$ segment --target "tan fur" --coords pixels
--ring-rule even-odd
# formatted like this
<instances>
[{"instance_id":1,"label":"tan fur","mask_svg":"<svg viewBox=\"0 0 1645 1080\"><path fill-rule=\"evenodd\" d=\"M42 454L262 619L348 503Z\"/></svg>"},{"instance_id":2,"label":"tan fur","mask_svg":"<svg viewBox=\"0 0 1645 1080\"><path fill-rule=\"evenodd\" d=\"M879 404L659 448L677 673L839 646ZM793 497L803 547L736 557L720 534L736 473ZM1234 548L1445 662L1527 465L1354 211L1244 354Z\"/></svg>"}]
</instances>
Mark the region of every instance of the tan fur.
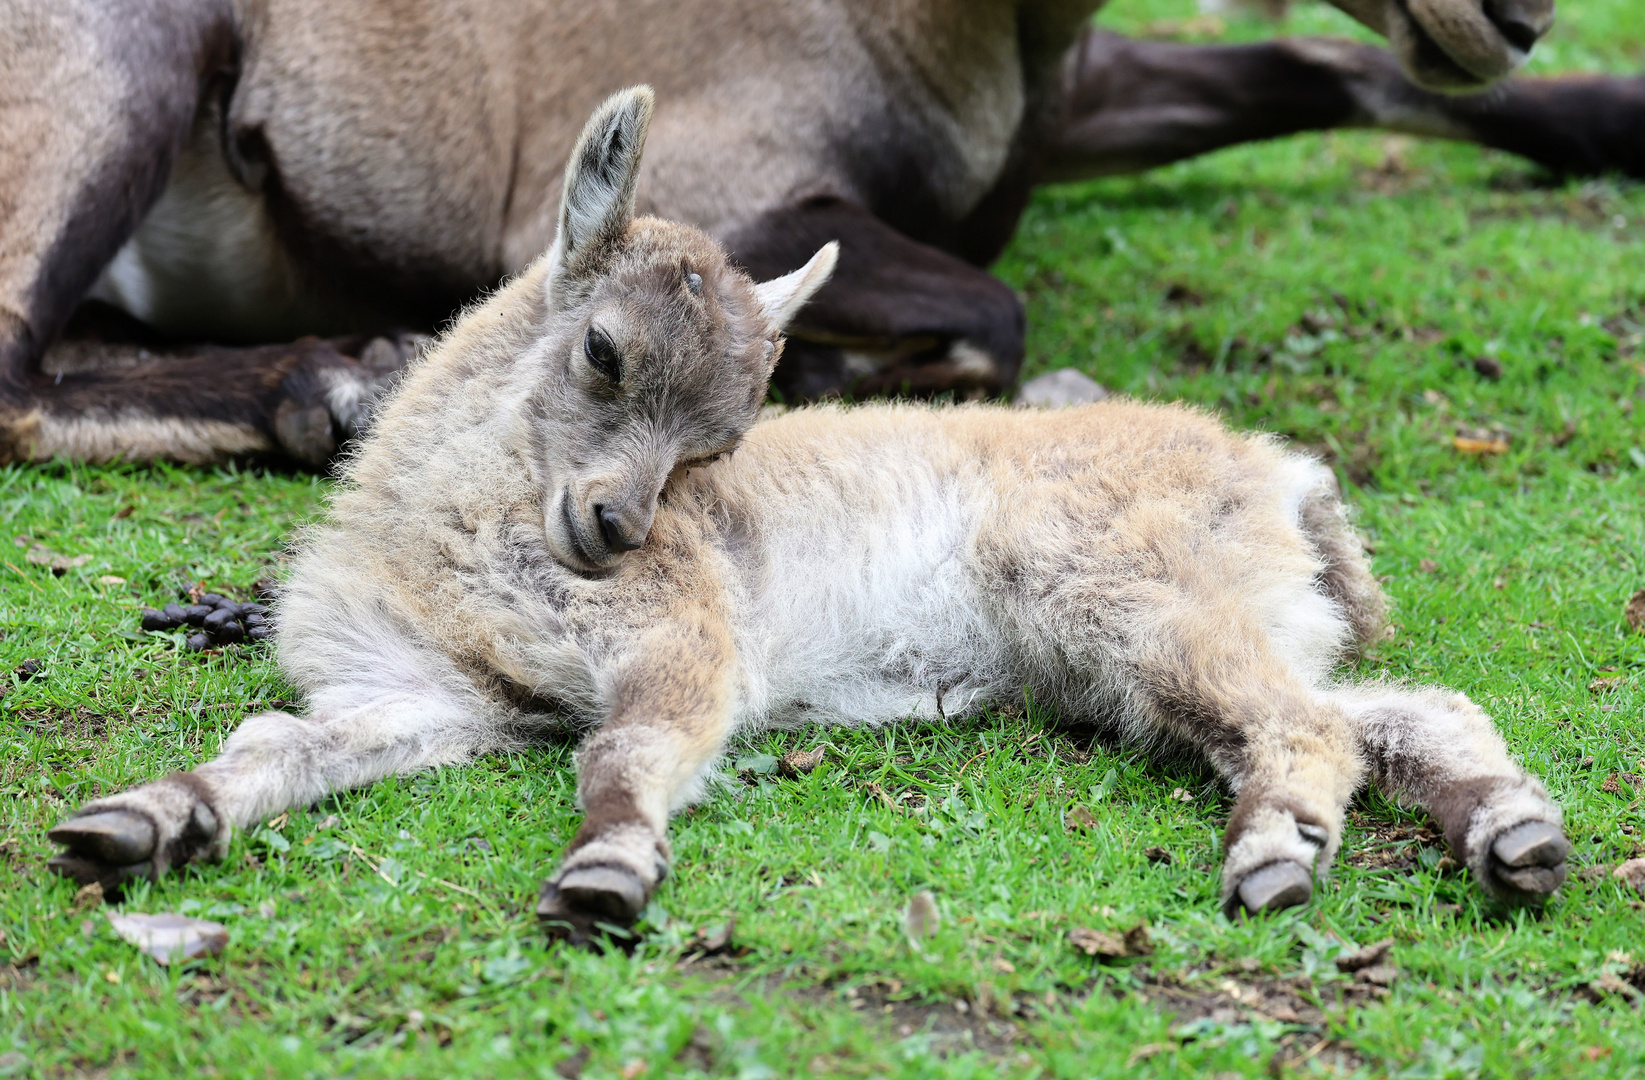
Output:
<instances>
[{"instance_id":1,"label":"tan fur","mask_svg":"<svg viewBox=\"0 0 1645 1080\"><path fill-rule=\"evenodd\" d=\"M1201 752L1236 791L1223 874L1226 904L1253 903L1238 891L1265 867L1324 875L1340 841L1344 805L1370 771L1389 792L1427 805L1488 888L1505 893L1490 852L1505 828L1560 819L1547 794L1508 757L1488 718L1459 694L1334 681L1333 669L1353 646L1380 635L1385 605L1326 468L1269 437L1236 434L1197 410L1116 401L1057 411L902 405L809 408L755 423L782 321L826 276L831 248L793 276L755 287L700 232L632 214L631 177L650 99L628 94L602 106L574 154L560 234L550 254L462 319L413 366L347 468L325 520L302 539L277 612L281 665L308 696L309 714L252 716L193 777L219 826L212 843L267 813L387 774L462 760L568 720L591 729L578 753L579 797L588 815L539 909L551 920L631 919L668 870L667 814L702 794L704 777L732 733L778 724L940 721L1032 697L1070 717ZM88 805L87 810L165 816L159 835L179 835L173 780Z\"/></svg>"}]
</instances>

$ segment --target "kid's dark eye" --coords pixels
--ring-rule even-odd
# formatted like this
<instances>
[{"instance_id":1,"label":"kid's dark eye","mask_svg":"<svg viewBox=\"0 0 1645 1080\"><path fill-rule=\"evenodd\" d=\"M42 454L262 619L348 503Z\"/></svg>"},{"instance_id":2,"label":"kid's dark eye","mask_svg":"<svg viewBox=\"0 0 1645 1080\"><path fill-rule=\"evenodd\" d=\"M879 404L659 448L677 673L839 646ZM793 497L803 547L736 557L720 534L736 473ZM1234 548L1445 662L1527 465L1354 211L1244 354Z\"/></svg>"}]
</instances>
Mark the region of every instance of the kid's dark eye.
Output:
<instances>
[{"instance_id":1,"label":"kid's dark eye","mask_svg":"<svg viewBox=\"0 0 1645 1080\"><path fill-rule=\"evenodd\" d=\"M590 327L585 337L584 348L587 361L613 383L620 382L622 371L622 357L610 340L601 331Z\"/></svg>"}]
</instances>

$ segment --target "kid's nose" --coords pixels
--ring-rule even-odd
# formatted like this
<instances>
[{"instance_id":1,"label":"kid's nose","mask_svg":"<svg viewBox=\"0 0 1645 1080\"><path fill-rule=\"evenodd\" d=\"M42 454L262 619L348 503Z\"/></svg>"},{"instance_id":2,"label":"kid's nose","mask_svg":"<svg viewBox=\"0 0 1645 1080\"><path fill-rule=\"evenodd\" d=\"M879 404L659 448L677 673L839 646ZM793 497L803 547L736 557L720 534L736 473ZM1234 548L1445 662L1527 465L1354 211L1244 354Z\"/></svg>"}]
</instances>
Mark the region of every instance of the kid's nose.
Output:
<instances>
[{"instance_id":1,"label":"kid's nose","mask_svg":"<svg viewBox=\"0 0 1645 1080\"><path fill-rule=\"evenodd\" d=\"M625 523L621 515L611 507L597 504L594 509L598 520L601 534L607 547L612 551L621 552L636 550L643 545L647 530L642 527L636 528Z\"/></svg>"}]
</instances>

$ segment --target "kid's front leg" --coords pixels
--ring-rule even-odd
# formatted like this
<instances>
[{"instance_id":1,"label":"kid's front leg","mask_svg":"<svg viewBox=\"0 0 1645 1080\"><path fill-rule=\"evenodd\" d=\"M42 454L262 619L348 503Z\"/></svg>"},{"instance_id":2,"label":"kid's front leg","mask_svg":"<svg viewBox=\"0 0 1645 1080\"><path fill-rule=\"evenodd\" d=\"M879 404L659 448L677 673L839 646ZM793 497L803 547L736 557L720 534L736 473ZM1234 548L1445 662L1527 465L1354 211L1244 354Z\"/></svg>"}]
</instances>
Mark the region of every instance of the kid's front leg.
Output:
<instances>
[{"instance_id":1,"label":"kid's front leg","mask_svg":"<svg viewBox=\"0 0 1645 1080\"><path fill-rule=\"evenodd\" d=\"M664 625L648 633L640 648L624 660L610 696L608 719L587 738L578 752L579 802L586 815L558 870L542 887L537 913L551 931L579 943L594 935L599 922L625 927L635 921L670 868L671 854L666 834L669 813L699 798L705 769L720 753L729 730L731 715L732 649L729 635L720 624Z\"/></svg>"}]
</instances>

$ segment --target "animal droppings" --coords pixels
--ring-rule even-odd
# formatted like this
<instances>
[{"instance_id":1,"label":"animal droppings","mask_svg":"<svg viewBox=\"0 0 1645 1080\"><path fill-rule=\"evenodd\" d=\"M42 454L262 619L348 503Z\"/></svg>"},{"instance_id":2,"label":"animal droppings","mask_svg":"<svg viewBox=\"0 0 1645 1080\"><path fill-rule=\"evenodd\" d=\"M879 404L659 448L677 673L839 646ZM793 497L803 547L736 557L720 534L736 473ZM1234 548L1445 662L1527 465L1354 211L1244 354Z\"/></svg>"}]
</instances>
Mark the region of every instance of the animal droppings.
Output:
<instances>
[{"instance_id":1,"label":"animal droppings","mask_svg":"<svg viewBox=\"0 0 1645 1080\"><path fill-rule=\"evenodd\" d=\"M166 605L163 609L143 608L139 623L144 631L168 631L186 626L199 628L202 632L189 635L186 646L193 651L203 651L212 647L236 643L243 640L260 641L272 636L272 629L267 620L267 607L258 603L238 603L217 593L201 593L198 603L186 606L175 603Z\"/></svg>"}]
</instances>

